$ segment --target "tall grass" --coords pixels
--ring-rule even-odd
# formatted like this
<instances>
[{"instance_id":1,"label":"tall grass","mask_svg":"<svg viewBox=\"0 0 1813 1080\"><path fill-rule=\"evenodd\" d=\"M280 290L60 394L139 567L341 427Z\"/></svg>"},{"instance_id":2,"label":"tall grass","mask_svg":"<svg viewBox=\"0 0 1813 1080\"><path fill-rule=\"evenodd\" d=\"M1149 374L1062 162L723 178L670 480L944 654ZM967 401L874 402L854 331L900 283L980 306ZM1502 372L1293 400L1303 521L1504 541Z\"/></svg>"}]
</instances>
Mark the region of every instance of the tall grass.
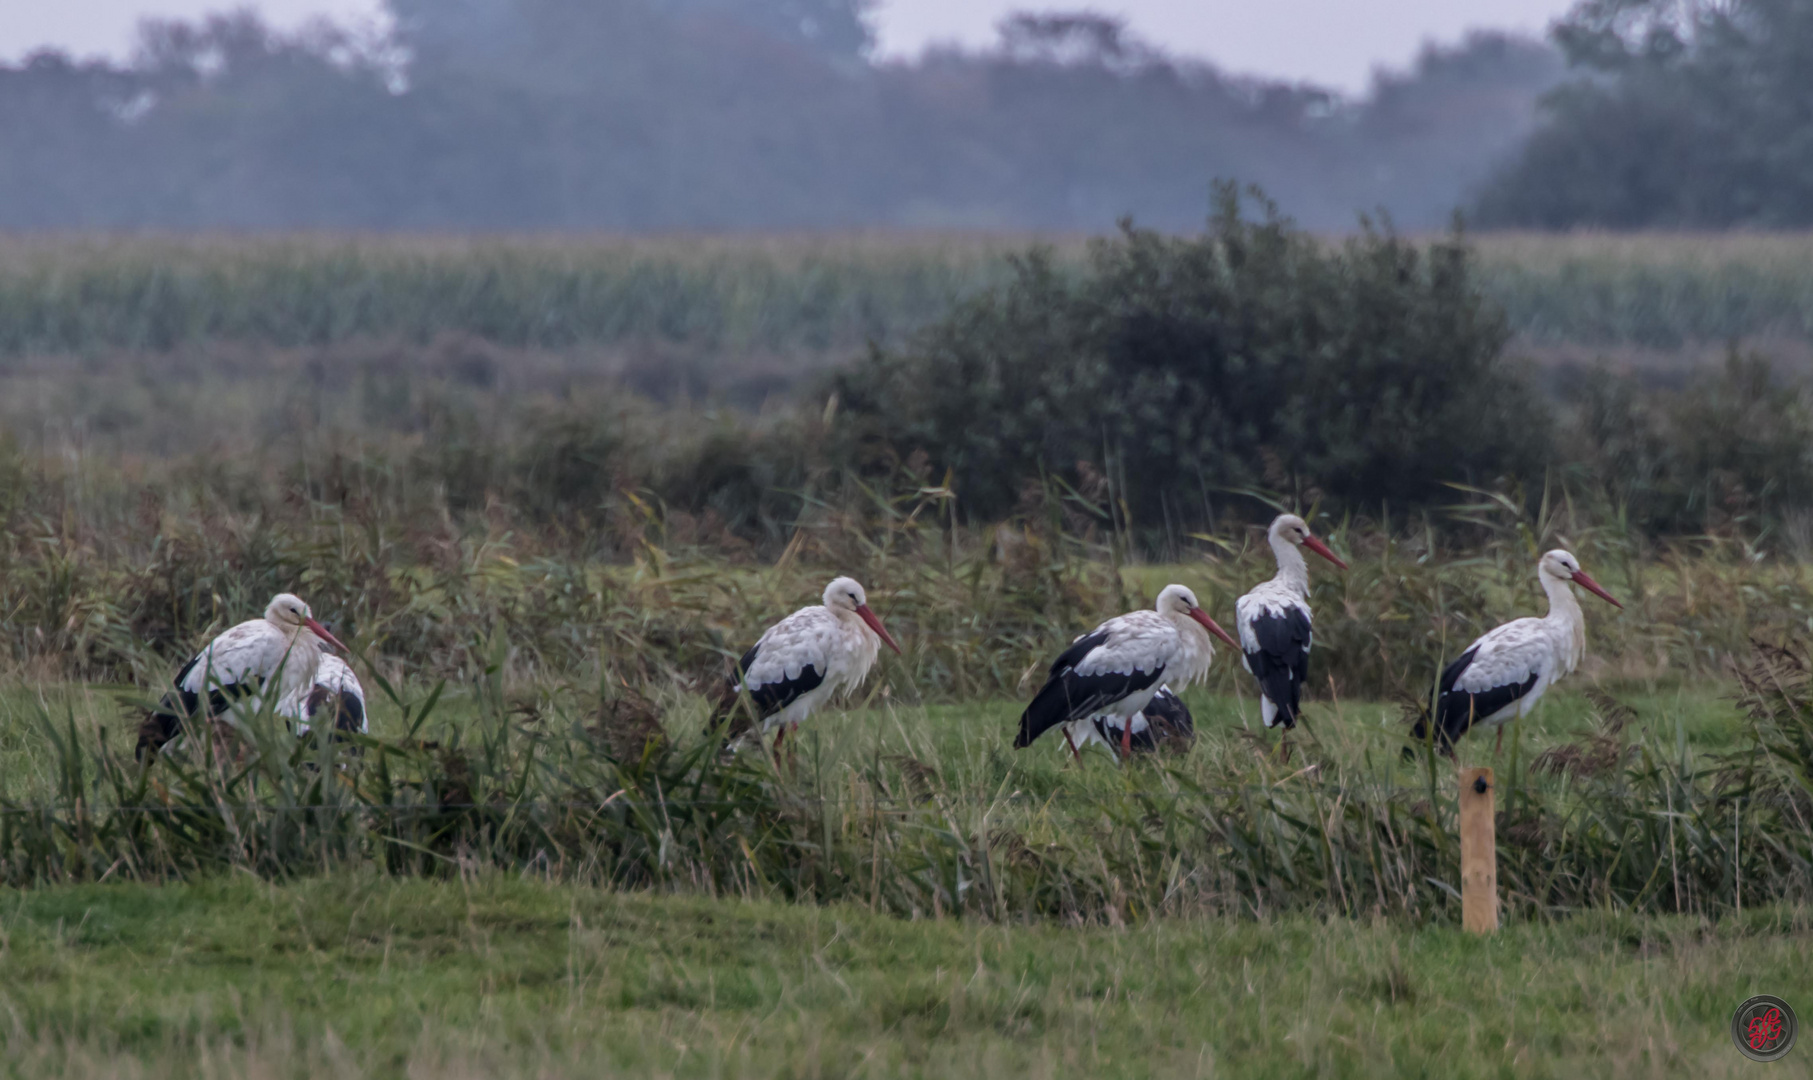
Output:
<instances>
[{"instance_id":1,"label":"tall grass","mask_svg":"<svg viewBox=\"0 0 1813 1080\"><path fill-rule=\"evenodd\" d=\"M1114 923L1156 914L1260 915L1294 910L1449 921L1457 915L1459 868L1453 788L1444 759L1399 765L1400 737L1340 721L1320 723L1289 766L1235 736L1214 735L1191 756L1107 772L1027 769L1004 752L1006 724L989 725L940 746L902 726L896 738L814 738L796 771L776 774L760 754L721 756L717 736L699 733L700 709L672 702L665 732L633 718L642 707L606 684L603 699L560 695L514 702L503 679L510 643L499 635L483 668L469 673L471 721L438 724L439 686L419 698L380 682L400 715L395 736L298 742L268 716L254 717L225 753L205 738L142 769L46 709L39 716L56 763L48 790L0 804L0 879L21 884L123 877L162 880L236 867L274 878L361 865L400 875L460 876L487 868L641 888L858 904L906 916L964 915L1006 922L1052 918ZM1620 728L1610 698L1586 753L1550 753L1536 774L1518 753L1500 776L1500 887L1513 917L1538 918L1594 909L1722 915L1750 904L1806 899L1813 884L1813 790L1805 778L1813 727L1805 652L1788 650L1749 675L1750 732L1736 752L1712 759L1690 753L1678 733L1654 726Z\"/></svg>"}]
</instances>

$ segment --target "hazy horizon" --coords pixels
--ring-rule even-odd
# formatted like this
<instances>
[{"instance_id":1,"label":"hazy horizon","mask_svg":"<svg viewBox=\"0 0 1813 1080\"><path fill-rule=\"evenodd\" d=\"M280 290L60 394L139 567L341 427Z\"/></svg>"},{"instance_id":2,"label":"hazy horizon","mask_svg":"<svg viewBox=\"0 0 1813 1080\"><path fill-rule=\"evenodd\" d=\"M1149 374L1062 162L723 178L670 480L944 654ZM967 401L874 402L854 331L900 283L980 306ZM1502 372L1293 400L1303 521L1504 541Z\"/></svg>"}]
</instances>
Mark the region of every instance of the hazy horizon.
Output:
<instances>
[{"instance_id":1,"label":"hazy horizon","mask_svg":"<svg viewBox=\"0 0 1813 1080\"><path fill-rule=\"evenodd\" d=\"M1348 0L1276 0L1260 6L1223 0L1124 0L1112 5L1018 0L883 0L871 14L880 58L911 57L938 43L979 49L995 41L994 25L1010 11L1090 9L1125 18L1134 34L1173 53L1205 59L1231 73L1319 84L1353 94L1365 92L1374 70L1406 68L1426 42L1453 42L1475 28L1539 35L1572 5L1571 0L1378 0L1361 6ZM56 3L19 3L0 11L0 60L14 61L35 49L50 46L82 56L126 56L138 21L150 17L192 18L207 13L251 6L275 24L289 29L317 16L376 28L383 23L378 0L261 0L250 5L227 0L60 0Z\"/></svg>"}]
</instances>

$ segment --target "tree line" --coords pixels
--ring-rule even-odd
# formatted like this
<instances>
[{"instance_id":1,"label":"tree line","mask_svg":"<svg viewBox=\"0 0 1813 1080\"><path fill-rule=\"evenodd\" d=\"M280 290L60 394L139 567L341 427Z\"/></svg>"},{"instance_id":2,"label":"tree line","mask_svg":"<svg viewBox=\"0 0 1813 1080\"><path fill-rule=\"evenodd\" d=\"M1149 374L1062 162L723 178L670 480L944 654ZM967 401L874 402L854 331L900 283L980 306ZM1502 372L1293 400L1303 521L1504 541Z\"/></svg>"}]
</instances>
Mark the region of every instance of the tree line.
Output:
<instances>
[{"instance_id":1,"label":"tree line","mask_svg":"<svg viewBox=\"0 0 1813 1080\"><path fill-rule=\"evenodd\" d=\"M1236 77L1137 40L1118 21L1089 14L1014 15L989 50L936 50L910 62L877 60L859 0L390 0L392 30L376 38L326 24L281 34L248 13L146 23L130 61L79 61L47 51L0 70L0 228L66 228L506 230L829 229L855 227L1104 231L1123 214L1169 230L1200 227L1214 177L1262 183L1301 221L1319 228L1351 227L1356 208L1384 211L1403 227L1437 227L1535 122L1535 97L1563 74L1558 53L1543 43L1488 33L1425 51L1409 71L1382 74L1363 100L1315 87Z\"/></svg>"}]
</instances>

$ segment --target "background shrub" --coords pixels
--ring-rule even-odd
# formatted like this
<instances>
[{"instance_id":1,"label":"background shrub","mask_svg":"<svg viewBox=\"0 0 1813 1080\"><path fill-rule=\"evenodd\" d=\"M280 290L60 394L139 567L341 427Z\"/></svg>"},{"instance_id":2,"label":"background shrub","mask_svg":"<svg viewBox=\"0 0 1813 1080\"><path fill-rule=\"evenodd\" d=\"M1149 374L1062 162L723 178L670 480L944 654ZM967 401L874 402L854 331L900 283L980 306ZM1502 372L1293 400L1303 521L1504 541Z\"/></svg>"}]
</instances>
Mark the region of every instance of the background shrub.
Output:
<instances>
[{"instance_id":1,"label":"background shrub","mask_svg":"<svg viewBox=\"0 0 1813 1080\"><path fill-rule=\"evenodd\" d=\"M1264 484L1309 500L1323 494L1346 506L1427 505L1452 481L1482 483L1540 468L1548 419L1528 382L1502 359L1508 336L1502 316L1479 294L1468 249L1457 234L1422 248L1372 226L1341 246L1330 246L1297 229L1258 193L1259 219L1248 219L1236 189L1223 185L1207 233L1179 238L1125 224L1117 237L1095 242L1080 273L1061 274L1047 253L1035 250L1016 260L1011 280L961 303L907 350L883 350L833 380L841 405L858 419L849 434L929 456L936 470L951 468L966 512L983 517L1005 513L1025 483L1050 470L1082 483L1078 462L1099 468L1135 517L1208 518L1208 490ZM1202 493L1194 506L1172 505L1179 490Z\"/></svg>"}]
</instances>

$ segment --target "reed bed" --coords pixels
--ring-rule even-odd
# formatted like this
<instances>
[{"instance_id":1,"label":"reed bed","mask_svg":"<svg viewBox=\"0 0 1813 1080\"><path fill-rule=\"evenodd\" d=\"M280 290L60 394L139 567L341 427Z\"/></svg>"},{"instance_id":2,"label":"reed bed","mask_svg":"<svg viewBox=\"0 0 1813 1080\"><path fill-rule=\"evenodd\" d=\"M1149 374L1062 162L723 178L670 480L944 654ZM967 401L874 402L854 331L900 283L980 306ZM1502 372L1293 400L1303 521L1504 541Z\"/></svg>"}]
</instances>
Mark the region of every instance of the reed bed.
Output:
<instances>
[{"instance_id":1,"label":"reed bed","mask_svg":"<svg viewBox=\"0 0 1813 1080\"><path fill-rule=\"evenodd\" d=\"M703 711L672 701L664 711L607 682L598 696L550 694L524 700L505 685L509 640L497 637L485 667L470 674L465 723L440 723L444 683L419 696L378 681L398 717L390 736L298 741L268 716L253 718L233 741L202 739L143 768L47 707L37 719L55 761L49 790L0 804L0 879L17 884L112 879L171 880L233 868L278 878L360 866L402 876L466 876L488 869L624 887L860 905L912 918L957 915L1006 922L1052 919L1113 924L1160 914L1255 916L1292 911L1450 921L1458 916L1459 861L1449 764L1429 754L1400 764L1401 734L1362 723L1318 722L1288 765L1238 735L1210 736L1189 757L1138 763L1124 770L1024 768L1004 751L1006 724L991 724L940 745L881 705L876 730L897 729L887 738L816 736L795 768L777 771L758 752L729 755L697 724ZM1691 754L1678 726L1620 724L1616 699L1603 698L1596 732L1547 752L1531 769L1513 741L1511 768L1500 776L1500 888L1513 918L1542 918L1589 910L1726 914L1750 905L1807 899L1813 878L1813 704L1804 649L1768 649L1745 673L1748 732L1730 754Z\"/></svg>"}]
</instances>

